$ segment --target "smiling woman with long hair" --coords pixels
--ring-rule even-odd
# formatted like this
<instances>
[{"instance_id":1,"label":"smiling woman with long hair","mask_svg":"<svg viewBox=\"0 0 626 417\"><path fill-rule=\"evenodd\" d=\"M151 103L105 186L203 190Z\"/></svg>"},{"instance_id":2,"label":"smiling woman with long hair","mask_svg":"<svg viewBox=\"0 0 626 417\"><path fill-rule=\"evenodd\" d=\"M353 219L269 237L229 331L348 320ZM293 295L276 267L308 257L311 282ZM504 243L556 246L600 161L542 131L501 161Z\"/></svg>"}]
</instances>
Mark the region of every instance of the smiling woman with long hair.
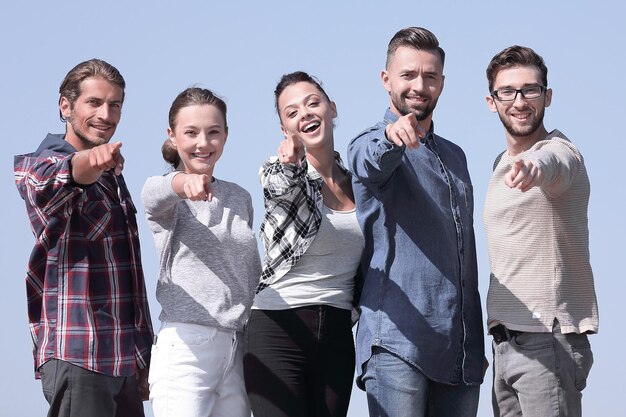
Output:
<instances>
[{"instance_id":1,"label":"smiling woman with long hair","mask_svg":"<svg viewBox=\"0 0 626 417\"><path fill-rule=\"evenodd\" d=\"M269 158L262 167L260 175L265 201L265 218L260 230L265 249L262 274L245 337L244 369L248 393L255 417L306 416L345 416L348 408L354 370L354 351L351 312L355 300L356 278L363 245L363 237L357 222L350 175L334 150L333 121L337 115L336 107L316 79L303 72L283 75L275 90L276 106L285 138L279 145L278 156Z\"/></svg>"}]
</instances>

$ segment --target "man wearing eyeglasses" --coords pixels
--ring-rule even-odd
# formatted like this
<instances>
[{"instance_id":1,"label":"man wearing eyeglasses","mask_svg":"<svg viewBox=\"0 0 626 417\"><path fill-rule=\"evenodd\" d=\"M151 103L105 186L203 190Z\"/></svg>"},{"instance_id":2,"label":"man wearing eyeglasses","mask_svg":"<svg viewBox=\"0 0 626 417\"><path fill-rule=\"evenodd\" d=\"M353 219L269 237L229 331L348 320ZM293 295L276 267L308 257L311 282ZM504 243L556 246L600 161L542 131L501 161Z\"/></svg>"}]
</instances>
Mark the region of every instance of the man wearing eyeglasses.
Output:
<instances>
[{"instance_id":1,"label":"man wearing eyeglasses","mask_svg":"<svg viewBox=\"0 0 626 417\"><path fill-rule=\"evenodd\" d=\"M489 109L498 114L505 130L507 148L496 160L485 203L484 220L488 243L491 273L487 304L489 333L493 336L494 365L493 404L495 416L545 417L550 416L582 416L581 399L593 358L587 335L598 331L598 312L592 272L589 260L587 212L590 186L583 159L577 148L558 130L547 131L543 122L545 108L551 104L552 90L547 87L547 69L542 58L528 47L512 46L495 55L487 69L490 94L486 98Z\"/></svg>"}]
</instances>

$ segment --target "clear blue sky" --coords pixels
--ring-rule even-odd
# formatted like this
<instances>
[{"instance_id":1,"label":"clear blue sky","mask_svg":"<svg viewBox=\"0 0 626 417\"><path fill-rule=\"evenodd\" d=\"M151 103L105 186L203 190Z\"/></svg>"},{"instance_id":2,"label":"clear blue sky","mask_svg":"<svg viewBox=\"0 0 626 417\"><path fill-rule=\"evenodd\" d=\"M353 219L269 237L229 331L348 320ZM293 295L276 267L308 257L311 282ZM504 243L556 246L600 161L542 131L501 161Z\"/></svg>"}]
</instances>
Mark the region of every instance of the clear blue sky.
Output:
<instances>
[{"instance_id":1,"label":"clear blue sky","mask_svg":"<svg viewBox=\"0 0 626 417\"><path fill-rule=\"evenodd\" d=\"M0 19L0 102L6 149L1 164L0 188L7 203L2 209L1 264L6 285L0 295L0 315L5 323L0 346L0 416L43 416L47 409L40 383L33 379L31 345L27 324L24 276L27 260L34 240L12 178L13 155L33 151L48 132L61 133L65 128L58 118L58 87L65 74L77 63L97 56L115 65L128 81L122 121L113 140L123 141L126 180L138 206L144 267L155 328L160 308L154 296L157 265L152 239L144 218L139 193L147 176L163 173L166 167L158 152L166 134L168 108L178 92L191 85L205 86L226 98L230 133L224 155L216 167L216 176L239 183L253 194L256 231L263 213L262 193L255 175L264 158L275 152L281 136L273 105L273 89L281 74L302 69L319 77L337 106L336 148L345 156L348 141L362 130L381 119L389 100L379 81L388 41L397 30L407 26L423 26L435 32L447 54L445 87L434 115L437 133L459 144L466 152L475 192L475 218L482 297L484 301L489 275L482 216L484 196L494 158L504 147L504 133L498 118L487 110L485 68L493 54L512 44L530 46L545 58L549 71L549 84L554 92L552 106L546 110L546 128L562 130L582 150L593 187L589 213L591 252L600 310L600 334L590 337L596 360L583 396L585 415L606 417L624 415L620 408L626 364L621 348L626 278L623 266L626 203L618 174L626 149L622 123L626 116L624 72L625 67L626 9L620 1L517 2L485 1L477 2L445 1L432 2L360 1L277 2L170 2L166 1L77 2L11 1L3 3ZM364 394L355 388L349 416L367 416ZM490 370L481 392L479 416L490 416ZM152 415L146 402L146 415Z\"/></svg>"}]
</instances>

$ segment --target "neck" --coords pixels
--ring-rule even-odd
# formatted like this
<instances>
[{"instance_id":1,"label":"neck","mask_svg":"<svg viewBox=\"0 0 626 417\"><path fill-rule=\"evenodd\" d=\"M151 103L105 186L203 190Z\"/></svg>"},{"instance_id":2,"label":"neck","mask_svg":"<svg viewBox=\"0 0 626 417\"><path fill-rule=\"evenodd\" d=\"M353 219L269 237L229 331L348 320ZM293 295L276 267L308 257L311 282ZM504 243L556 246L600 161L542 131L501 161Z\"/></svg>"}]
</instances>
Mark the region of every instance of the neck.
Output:
<instances>
[{"instance_id":1,"label":"neck","mask_svg":"<svg viewBox=\"0 0 626 417\"><path fill-rule=\"evenodd\" d=\"M512 135L507 131L506 133L508 155L515 156L524 152L531 148L534 144L543 139L549 134L543 125L540 126L540 127L530 134L525 136L516 136Z\"/></svg>"},{"instance_id":2,"label":"neck","mask_svg":"<svg viewBox=\"0 0 626 417\"><path fill-rule=\"evenodd\" d=\"M430 130L432 122L432 115L431 113L426 119L418 121L418 125L424 130L425 134Z\"/></svg>"},{"instance_id":3,"label":"neck","mask_svg":"<svg viewBox=\"0 0 626 417\"><path fill-rule=\"evenodd\" d=\"M333 148L328 149L326 148L318 148L314 149L307 149L307 160L323 178L332 178L333 174L333 168L335 165L335 157ZM332 140L331 145L332 147Z\"/></svg>"},{"instance_id":4,"label":"neck","mask_svg":"<svg viewBox=\"0 0 626 417\"><path fill-rule=\"evenodd\" d=\"M78 151L82 151L90 148L89 143L83 140L75 134L75 133L68 124L65 135L64 139L74 147Z\"/></svg>"}]
</instances>

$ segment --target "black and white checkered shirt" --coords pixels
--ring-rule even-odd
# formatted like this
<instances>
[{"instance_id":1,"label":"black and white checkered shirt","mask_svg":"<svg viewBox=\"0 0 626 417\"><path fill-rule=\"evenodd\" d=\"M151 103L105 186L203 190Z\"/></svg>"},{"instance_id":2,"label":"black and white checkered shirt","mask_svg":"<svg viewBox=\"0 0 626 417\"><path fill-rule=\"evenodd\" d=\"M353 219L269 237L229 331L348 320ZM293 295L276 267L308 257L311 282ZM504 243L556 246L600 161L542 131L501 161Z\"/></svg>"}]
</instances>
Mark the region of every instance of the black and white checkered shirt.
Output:
<instances>
[{"instance_id":1,"label":"black and white checkered shirt","mask_svg":"<svg viewBox=\"0 0 626 417\"><path fill-rule=\"evenodd\" d=\"M322 207L323 201L321 191L323 180L318 172L303 158L300 164L282 164L275 155L264 162L259 173L260 180L263 187L264 195L265 213L264 220L260 228L260 234L265 250L262 273L257 289L257 293L269 286L287 273L303 255L314 239L320 227L322 216ZM339 167L349 176L349 172L343 165L339 154L335 151L335 158Z\"/></svg>"}]
</instances>

